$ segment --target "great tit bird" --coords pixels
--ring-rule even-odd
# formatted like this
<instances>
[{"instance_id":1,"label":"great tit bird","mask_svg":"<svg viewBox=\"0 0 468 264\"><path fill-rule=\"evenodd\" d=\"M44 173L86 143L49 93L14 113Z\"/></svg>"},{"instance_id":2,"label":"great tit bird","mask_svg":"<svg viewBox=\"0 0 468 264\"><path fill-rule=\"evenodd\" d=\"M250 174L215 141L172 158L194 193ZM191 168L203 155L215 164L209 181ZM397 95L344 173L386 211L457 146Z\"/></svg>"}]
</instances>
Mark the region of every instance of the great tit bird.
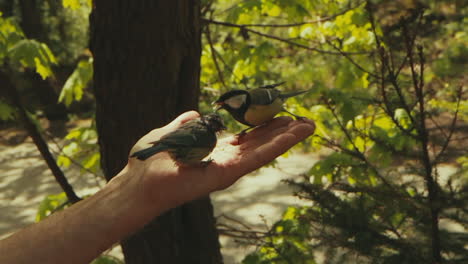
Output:
<instances>
[{"instance_id":1,"label":"great tit bird","mask_svg":"<svg viewBox=\"0 0 468 264\"><path fill-rule=\"evenodd\" d=\"M202 161L205 157L209 155L216 145L217 141L217 137L216 133L226 128L220 116L216 114L209 114L204 116L194 119L182 125L177 129L163 136L158 140L150 143L152 146L136 152L131 155L131 157L135 157L140 160L145 160L153 155L163 151L167 151L173 160L179 165L207 165L212 160Z\"/></svg>"},{"instance_id":2,"label":"great tit bird","mask_svg":"<svg viewBox=\"0 0 468 264\"><path fill-rule=\"evenodd\" d=\"M285 82L259 87L251 90L232 90L225 93L218 98L214 103L217 107L216 111L223 109L227 110L238 122L251 127L241 132L241 134L253 127L261 125L274 118L279 112L285 112L299 119L304 118L287 111L283 106L284 101L291 97L308 92L310 90L290 92L291 93L282 93L275 88Z\"/></svg>"}]
</instances>

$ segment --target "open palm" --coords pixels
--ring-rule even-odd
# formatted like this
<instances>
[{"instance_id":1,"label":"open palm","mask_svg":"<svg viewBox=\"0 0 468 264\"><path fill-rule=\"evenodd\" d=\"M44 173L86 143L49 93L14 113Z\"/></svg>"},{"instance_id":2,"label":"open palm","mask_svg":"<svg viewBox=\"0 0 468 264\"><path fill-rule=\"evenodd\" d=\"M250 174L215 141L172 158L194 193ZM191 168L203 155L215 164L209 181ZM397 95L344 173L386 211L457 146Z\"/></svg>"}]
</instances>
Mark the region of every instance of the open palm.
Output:
<instances>
[{"instance_id":1,"label":"open palm","mask_svg":"<svg viewBox=\"0 0 468 264\"><path fill-rule=\"evenodd\" d=\"M143 176L142 182L145 195L155 202L161 203L161 196L167 203L169 208L185 202L208 194L213 191L227 188L242 176L267 164L296 144L314 133L315 125L311 120L294 121L289 117L278 117L267 124L257 128L240 138L234 135L219 139L216 147L210 156L214 161L205 167L177 167L167 153L160 153L143 162L132 158L129 163L130 168L144 168L143 173L134 174ZM139 140L130 153L132 153L148 146L149 142L157 140L162 136L178 127L182 124L199 116L197 112L191 111L183 114L166 126L152 131ZM158 184L158 194L151 193L151 189Z\"/></svg>"}]
</instances>

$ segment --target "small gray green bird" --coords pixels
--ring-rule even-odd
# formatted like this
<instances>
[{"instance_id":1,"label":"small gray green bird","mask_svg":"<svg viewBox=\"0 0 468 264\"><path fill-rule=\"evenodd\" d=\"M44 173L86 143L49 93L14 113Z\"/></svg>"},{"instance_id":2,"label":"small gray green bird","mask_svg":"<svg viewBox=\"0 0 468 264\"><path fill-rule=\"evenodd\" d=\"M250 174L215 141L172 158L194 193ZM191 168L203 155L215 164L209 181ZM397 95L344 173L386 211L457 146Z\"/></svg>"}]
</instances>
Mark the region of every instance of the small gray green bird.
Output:
<instances>
[{"instance_id":1,"label":"small gray green bird","mask_svg":"<svg viewBox=\"0 0 468 264\"><path fill-rule=\"evenodd\" d=\"M286 99L308 92L308 90L283 93L275 88L285 82L274 84L260 87L250 90L232 90L225 93L218 98L214 103L217 107L217 111L220 109L225 109L239 122L250 127L253 127L261 125L271 120L280 112L285 112L299 119L303 118L288 111L282 106Z\"/></svg>"},{"instance_id":2,"label":"small gray green bird","mask_svg":"<svg viewBox=\"0 0 468 264\"><path fill-rule=\"evenodd\" d=\"M178 164L191 166L196 165L207 165L212 160L202 161L205 157L209 155L216 145L217 141L217 132L226 129L220 116L216 114L209 114L204 116L194 119L182 125L177 129L165 135L158 140L150 143L152 146L136 152L131 155L131 157L135 157L140 160L145 160L154 155L160 152L167 151L172 159Z\"/></svg>"}]
</instances>

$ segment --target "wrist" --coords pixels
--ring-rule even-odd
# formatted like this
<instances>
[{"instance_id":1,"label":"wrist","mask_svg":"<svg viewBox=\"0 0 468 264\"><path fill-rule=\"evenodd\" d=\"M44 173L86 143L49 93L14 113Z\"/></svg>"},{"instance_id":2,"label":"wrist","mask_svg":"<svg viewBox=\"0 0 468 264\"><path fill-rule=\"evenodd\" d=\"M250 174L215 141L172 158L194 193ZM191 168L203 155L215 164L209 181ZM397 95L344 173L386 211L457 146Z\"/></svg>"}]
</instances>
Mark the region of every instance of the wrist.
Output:
<instances>
[{"instance_id":1,"label":"wrist","mask_svg":"<svg viewBox=\"0 0 468 264\"><path fill-rule=\"evenodd\" d=\"M128 164L124 169L107 184L103 191L111 193L110 208L113 208L114 217L116 225L115 229L117 232L121 231L123 236L131 234L144 226L148 222L160 214L162 210L154 203L149 203L145 193L148 187L144 185L143 177L145 169L144 166L130 168Z\"/></svg>"}]
</instances>

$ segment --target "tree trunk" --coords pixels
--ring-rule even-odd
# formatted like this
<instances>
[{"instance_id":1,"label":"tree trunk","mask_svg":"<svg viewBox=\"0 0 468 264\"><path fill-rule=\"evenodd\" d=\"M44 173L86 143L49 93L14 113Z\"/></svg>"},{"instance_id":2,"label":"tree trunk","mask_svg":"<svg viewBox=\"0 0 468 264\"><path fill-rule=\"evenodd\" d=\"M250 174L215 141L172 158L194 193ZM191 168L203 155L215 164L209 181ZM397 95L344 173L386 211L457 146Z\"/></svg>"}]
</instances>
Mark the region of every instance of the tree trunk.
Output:
<instances>
[{"instance_id":1,"label":"tree trunk","mask_svg":"<svg viewBox=\"0 0 468 264\"><path fill-rule=\"evenodd\" d=\"M94 55L94 85L96 101L96 118L101 156L101 165L108 180L119 172L126 164L130 148L141 136L153 129L164 125L183 112L192 109L197 109L199 90L200 58L201 52L200 1L112 0L95 1L90 19L91 25L91 49ZM142 263L222 263L211 203L208 197L184 205L170 211L154 220L141 231L125 240L122 244L127 264Z\"/></svg>"}]
</instances>

